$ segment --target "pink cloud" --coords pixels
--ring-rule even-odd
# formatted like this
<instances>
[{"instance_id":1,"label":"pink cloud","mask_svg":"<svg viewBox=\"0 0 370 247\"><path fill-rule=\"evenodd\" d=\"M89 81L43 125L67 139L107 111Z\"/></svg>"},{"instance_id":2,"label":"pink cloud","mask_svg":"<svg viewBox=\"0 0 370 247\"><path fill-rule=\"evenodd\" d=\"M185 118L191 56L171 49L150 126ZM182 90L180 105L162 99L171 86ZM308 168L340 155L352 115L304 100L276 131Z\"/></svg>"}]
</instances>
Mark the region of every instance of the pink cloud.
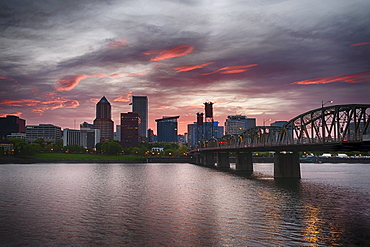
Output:
<instances>
[{"instance_id":1,"label":"pink cloud","mask_svg":"<svg viewBox=\"0 0 370 247\"><path fill-rule=\"evenodd\" d=\"M4 77L0 76L0 80L9 80L14 82L18 84L20 83L14 79L8 77Z\"/></svg>"},{"instance_id":2,"label":"pink cloud","mask_svg":"<svg viewBox=\"0 0 370 247\"><path fill-rule=\"evenodd\" d=\"M370 42L361 42L363 43L359 43L351 44L351 46L356 46L369 45L370 43Z\"/></svg>"},{"instance_id":3,"label":"pink cloud","mask_svg":"<svg viewBox=\"0 0 370 247\"><path fill-rule=\"evenodd\" d=\"M139 73L133 73L126 76L128 77L135 77L146 74L148 72L137 72Z\"/></svg>"},{"instance_id":4,"label":"pink cloud","mask_svg":"<svg viewBox=\"0 0 370 247\"><path fill-rule=\"evenodd\" d=\"M305 85L320 84L326 84L336 82L358 83L363 82L369 82L370 80L370 71L366 71L368 72L363 72L351 74L335 76L317 78L300 81L292 82L291 84Z\"/></svg>"},{"instance_id":5,"label":"pink cloud","mask_svg":"<svg viewBox=\"0 0 370 247\"><path fill-rule=\"evenodd\" d=\"M197 69L202 68L209 65L213 63L214 62L209 62L207 63L196 65L183 66L177 67L172 69L177 70L176 73L181 72L189 71Z\"/></svg>"},{"instance_id":6,"label":"pink cloud","mask_svg":"<svg viewBox=\"0 0 370 247\"><path fill-rule=\"evenodd\" d=\"M99 102L100 98L90 98L90 100L89 98L90 102L95 103L95 104Z\"/></svg>"},{"instance_id":7,"label":"pink cloud","mask_svg":"<svg viewBox=\"0 0 370 247\"><path fill-rule=\"evenodd\" d=\"M71 100L54 94L51 98L48 99L43 101L41 100L28 99L12 100L5 100L1 102L0 101L0 105L3 105L17 107L32 107L32 111L40 113L42 113L47 110L52 110L60 108L75 108L79 106L79 102L76 100Z\"/></svg>"},{"instance_id":8,"label":"pink cloud","mask_svg":"<svg viewBox=\"0 0 370 247\"><path fill-rule=\"evenodd\" d=\"M112 74L108 77L110 78L114 78L119 77L123 75L123 73L114 73L116 74Z\"/></svg>"},{"instance_id":9,"label":"pink cloud","mask_svg":"<svg viewBox=\"0 0 370 247\"><path fill-rule=\"evenodd\" d=\"M16 113L6 114L1 114L0 117L5 117L9 115L21 117L20 116L24 113L20 112L14 112Z\"/></svg>"},{"instance_id":10,"label":"pink cloud","mask_svg":"<svg viewBox=\"0 0 370 247\"><path fill-rule=\"evenodd\" d=\"M68 76L63 77L62 79L58 79L57 82L58 83L55 87L55 90L58 91L69 91L73 89L74 87L78 85L80 81L88 77L89 77L89 75L83 74L82 75Z\"/></svg>"},{"instance_id":11,"label":"pink cloud","mask_svg":"<svg viewBox=\"0 0 370 247\"><path fill-rule=\"evenodd\" d=\"M109 50L110 49L114 49L114 48L127 45L128 43L121 40L115 40L111 41L108 45Z\"/></svg>"},{"instance_id":12,"label":"pink cloud","mask_svg":"<svg viewBox=\"0 0 370 247\"><path fill-rule=\"evenodd\" d=\"M180 45L169 50L157 51L151 51L143 52L144 55L151 55L160 54L155 57L149 60L152 61L159 61L171 58L177 57L184 56L190 53L194 50L194 47L193 46L185 45Z\"/></svg>"},{"instance_id":13,"label":"pink cloud","mask_svg":"<svg viewBox=\"0 0 370 247\"><path fill-rule=\"evenodd\" d=\"M249 64L247 65L243 65L229 66L218 69L209 73L201 74L204 75L208 75L216 73L225 74L230 74L241 73L249 70L249 68L254 67L259 65L257 64Z\"/></svg>"},{"instance_id":14,"label":"pink cloud","mask_svg":"<svg viewBox=\"0 0 370 247\"><path fill-rule=\"evenodd\" d=\"M117 98L116 98L112 101L117 102L128 102L132 101L130 99L132 95L132 92L130 92L125 95L127 96L121 96Z\"/></svg>"}]
</instances>

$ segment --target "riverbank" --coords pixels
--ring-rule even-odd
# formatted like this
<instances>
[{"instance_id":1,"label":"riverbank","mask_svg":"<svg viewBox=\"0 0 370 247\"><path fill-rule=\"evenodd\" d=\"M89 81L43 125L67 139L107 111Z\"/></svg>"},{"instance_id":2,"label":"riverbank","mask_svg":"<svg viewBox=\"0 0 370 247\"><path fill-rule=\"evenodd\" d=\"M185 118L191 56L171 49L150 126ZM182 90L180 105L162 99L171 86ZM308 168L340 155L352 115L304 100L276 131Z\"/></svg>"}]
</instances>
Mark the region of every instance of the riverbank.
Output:
<instances>
[{"instance_id":1,"label":"riverbank","mask_svg":"<svg viewBox=\"0 0 370 247\"><path fill-rule=\"evenodd\" d=\"M187 156L181 157L149 157L121 156L123 155L113 156L96 155L86 156L79 156L72 154L61 156L54 158L49 157L45 158L35 157L25 158L10 156L0 156L0 164L25 164L48 163L192 163L193 158Z\"/></svg>"},{"instance_id":2,"label":"riverbank","mask_svg":"<svg viewBox=\"0 0 370 247\"><path fill-rule=\"evenodd\" d=\"M133 157L117 156L111 156L95 155L87 156L88 158L81 156L72 156L75 154L70 154L67 156L56 158L41 158L37 157L27 158L23 158L11 156L0 156L0 164L25 164L48 163L195 163L195 158L189 156L177 157L139 157L131 156ZM355 163L370 164L370 158L336 158L329 158L317 157L314 159L301 159L300 162L303 163ZM253 163L274 163L273 157L253 157ZM235 163L235 158L230 156L230 163Z\"/></svg>"}]
</instances>

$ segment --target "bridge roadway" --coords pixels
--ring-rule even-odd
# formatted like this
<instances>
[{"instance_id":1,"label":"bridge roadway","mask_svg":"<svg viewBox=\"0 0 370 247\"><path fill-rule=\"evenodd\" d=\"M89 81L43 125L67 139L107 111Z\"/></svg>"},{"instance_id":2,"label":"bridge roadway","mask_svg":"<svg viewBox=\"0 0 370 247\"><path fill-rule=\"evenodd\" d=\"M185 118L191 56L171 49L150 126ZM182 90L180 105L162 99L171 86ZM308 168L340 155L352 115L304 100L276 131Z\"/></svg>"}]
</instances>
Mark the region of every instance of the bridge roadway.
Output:
<instances>
[{"instance_id":1,"label":"bridge roadway","mask_svg":"<svg viewBox=\"0 0 370 247\"><path fill-rule=\"evenodd\" d=\"M236 170L253 174L253 169L252 152L270 151L274 152L274 178L301 178L299 152L306 151L370 151L370 105L341 105L319 108L302 114L287 122L283 127L271 126L258 126L250 128L242 133L237 135L226 135L219 139L212 138L201 142L189 154L195 156L196 164L208 166L216 166L220 168L230 168L229 153L236 153Z\"/></svg>"}]
</instances>

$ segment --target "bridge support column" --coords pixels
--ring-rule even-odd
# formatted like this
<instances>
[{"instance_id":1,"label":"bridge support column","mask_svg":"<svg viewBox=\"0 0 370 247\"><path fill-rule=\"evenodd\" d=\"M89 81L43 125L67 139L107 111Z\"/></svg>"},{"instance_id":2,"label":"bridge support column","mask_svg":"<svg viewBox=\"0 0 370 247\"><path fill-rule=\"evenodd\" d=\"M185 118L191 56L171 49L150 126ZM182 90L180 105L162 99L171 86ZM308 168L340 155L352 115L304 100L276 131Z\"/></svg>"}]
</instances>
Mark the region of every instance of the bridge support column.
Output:
<instances>
[{"instance_id":1,"label":"bridge support column","mask_svg":"<svg viewBox=\"0 0 370 247\"><path fill-rule=\"evenodd\" d=\"M241 171L247 171L252 173L253 171L253 166L252 153L250 152L246 153L237 153L236 156L236 170Z\"/></svg>"},{"instance_id":2,"label":"bridge support column","mask_svg":"<svg viewBox=\"0 0 370 247\"><path fill-rule=\"evenodd\" d=\"M196 154L195 157L195 164L198 165L203 165L203 155L199 154Z\"/></svg>"},{"instance_id":3,"label":"bridge support column","mask_svg":"<svg viewBox=\"0 0 370 247\"><path fill-rule=\"evenodd\" d=\"M215 154L213 153L205 153L203 156L204 161L203 162L204 165L207 166L211 167L215 166Z\"/></svg>"},{"instance_id":4,"label":"bridge support column","mask_svg":"<svg viewBox=\"0 0 370 247\"><path fill-rule=\"evenodd\" d=\"M222 168L230 168L229 154L227 151L226 153L218 152L217 161L217 167Z\"/></svg>"},{"instance_id":5,"label":"bridge support column","mask_svg":"<svg viewBox=\"0 0 370 247\"><path fill-rule=\"evenodd\" d=\"M297 152L288 153L284 153L276 152L274 158L274 178L301 178L299 153Z\"/></svg>"}]
</instances>

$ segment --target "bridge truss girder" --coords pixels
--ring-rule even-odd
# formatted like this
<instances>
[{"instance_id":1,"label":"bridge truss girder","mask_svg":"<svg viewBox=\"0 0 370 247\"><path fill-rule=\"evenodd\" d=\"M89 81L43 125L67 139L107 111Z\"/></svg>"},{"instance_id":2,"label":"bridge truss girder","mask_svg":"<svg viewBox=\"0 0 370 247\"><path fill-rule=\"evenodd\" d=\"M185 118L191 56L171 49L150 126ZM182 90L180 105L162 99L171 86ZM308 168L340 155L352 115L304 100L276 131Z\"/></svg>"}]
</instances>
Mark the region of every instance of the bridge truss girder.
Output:
<instances>
[{"instance_id":1,"label":"bridge truss girder","mask_svg":"<svg viewBox=\"0 0 370 247\"><path fill-rule=\"evenodd\" d=\"M281 144L297 144L334 143L362 141L362 136L370 132L369 128L370 116L370 105L338 105L336 106L323 107L302 114L294 118L284 125L280 141Z\"/></svg>"}]
</instances>

